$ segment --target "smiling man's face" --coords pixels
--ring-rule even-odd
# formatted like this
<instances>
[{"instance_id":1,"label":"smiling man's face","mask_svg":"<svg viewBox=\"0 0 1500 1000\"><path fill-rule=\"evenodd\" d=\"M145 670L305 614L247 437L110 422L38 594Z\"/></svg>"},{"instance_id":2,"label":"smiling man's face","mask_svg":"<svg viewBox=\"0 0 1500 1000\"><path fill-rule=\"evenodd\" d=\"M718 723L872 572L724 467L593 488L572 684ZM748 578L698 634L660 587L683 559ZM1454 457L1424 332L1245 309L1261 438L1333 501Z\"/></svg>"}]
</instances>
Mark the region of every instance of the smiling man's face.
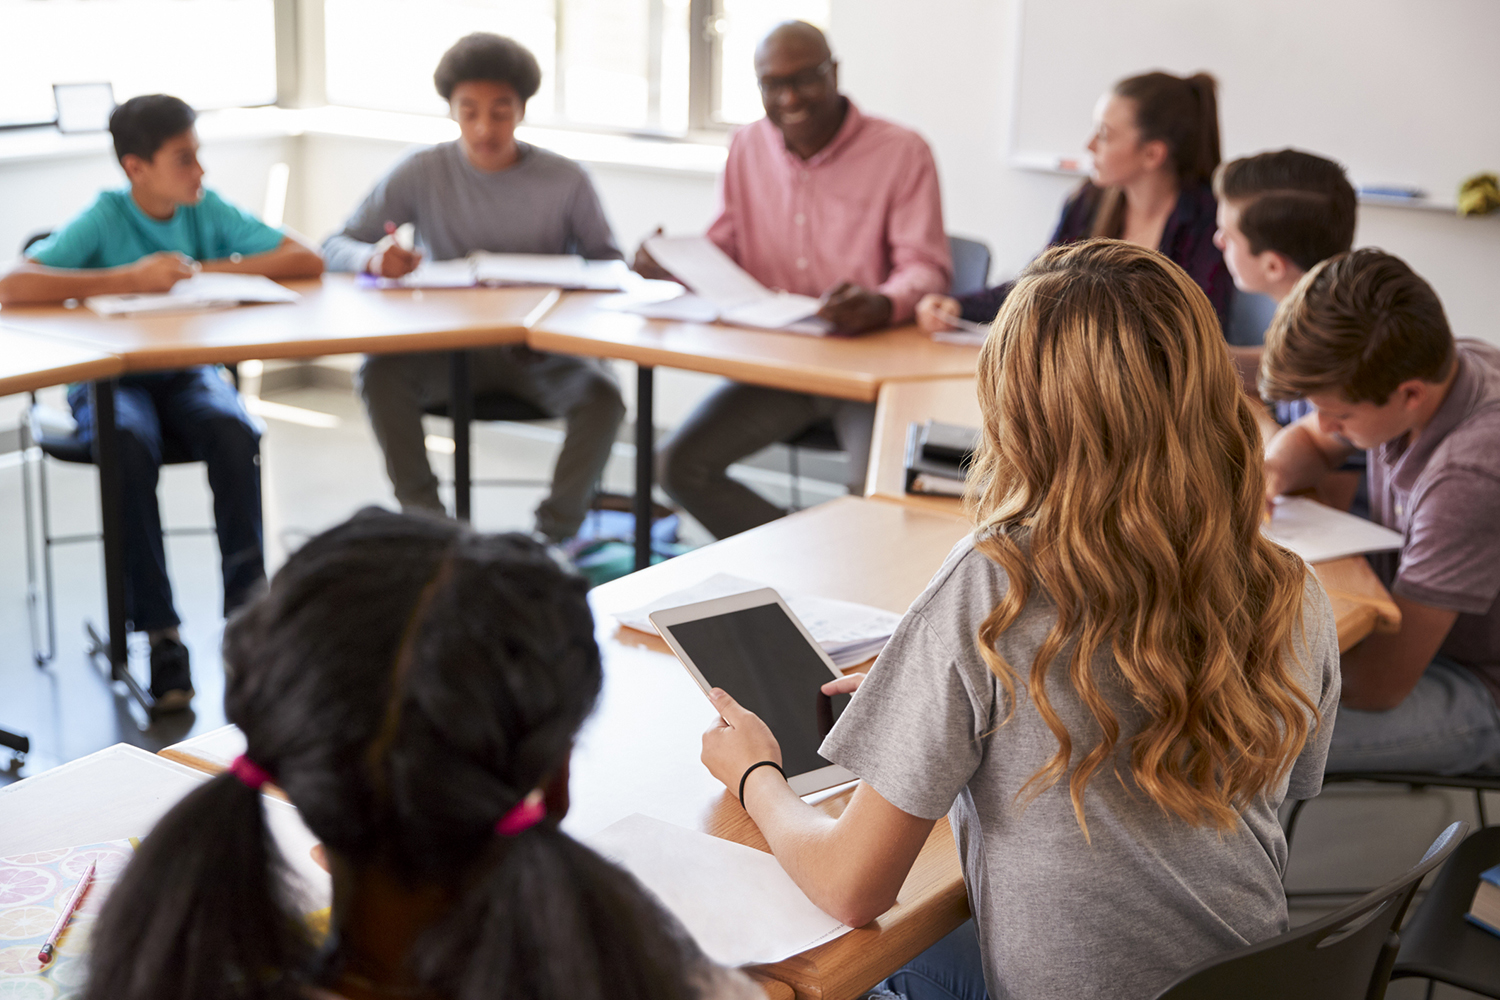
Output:
<instances>
[{"instance_id":1,"label":"smiling man's face","mask_svg":"<svg viewBox=\"0 0 1500 1000\"><path fill-rule=\"evenodd\" d=\"M837 65L825 47L800 34L789 32L774 32L763 41L756 54L755 69L767 117L782 133L788 148L805 157L813 154L832 138L842 120L843 106L837 85Z\"/></svg>"}]
</instances>

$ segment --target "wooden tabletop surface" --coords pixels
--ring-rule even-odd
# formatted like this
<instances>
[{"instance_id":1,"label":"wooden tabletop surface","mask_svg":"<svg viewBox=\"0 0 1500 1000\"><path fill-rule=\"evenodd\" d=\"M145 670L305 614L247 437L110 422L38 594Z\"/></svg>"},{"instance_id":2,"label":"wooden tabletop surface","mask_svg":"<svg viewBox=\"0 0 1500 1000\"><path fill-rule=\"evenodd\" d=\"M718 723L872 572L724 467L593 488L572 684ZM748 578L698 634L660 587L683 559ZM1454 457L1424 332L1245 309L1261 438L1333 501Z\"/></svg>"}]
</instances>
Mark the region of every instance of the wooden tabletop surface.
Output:
<instances>
[{"instance_id":1,"label":"wooden tabletop surface","mask_svg":"<svg viewBox=\"0 0 1500 1000\"><path fill-rule=\"evenodd\" d=\"M66 341L121 355L127 371L147 371L253 359L303 357L342 353L447 350L524 342L527 328L559 298L556 290L544 288L481 288L426 290L380 290L349 274L328 274L319 279L285 282L303 297L296 303L254 305L160 316L103 318L82 307L70 309L60 306L10 307L0 311L0 325Z\"/></svg>"},{"instance_id":2,"label":"wooden tabletop surface","mask_svg":"<svg viewBox=\"0 0 1500 1000\"><path fill-rule=\"evenodd\" d=\"M905 441L909 424L930 419L962 426L976 427L981 421L973 378L951 378L909 382L892 382L882 386L878 399L866 488L867 495L921 509L961 516L961 502L955 498L905 493ZM1402 616L1394 602L1363 556L1353 556L1312 565L1328 593L1335 613L1341 650L1346 652L1373 631L1398 632Z\"/></svg>"},{"instance_id":3,"label":"wooden tabletop surface","mask_svg":"<svg viewBox=\"0 0 1500 1000\"><path fill-rule=\"evenodd\" d=\"M911 325L856 337L822 337L721 325L651 319L607 308L607 302L620 298L606 293L572 293L533 325L527 342L536 349L567 354L622 359L642 365L671 367L725 376L745 383L873 403L882 384L893 379L918 379L973 375L978 348L934 342Z\"/></svg>"},{"instance_id":4,"label":"wooden tabletop surface","mask_svg":"<svg viewBox=\"0 0 1500 1000\"><path fill-rule=\"evenodd\" d=\"M0 327L0 396L29 391L68 382L110 377L123 371L123 360L113 353L92 347ZM1 318L10 317L7 309Z\"/></svg>"}]
</instances>

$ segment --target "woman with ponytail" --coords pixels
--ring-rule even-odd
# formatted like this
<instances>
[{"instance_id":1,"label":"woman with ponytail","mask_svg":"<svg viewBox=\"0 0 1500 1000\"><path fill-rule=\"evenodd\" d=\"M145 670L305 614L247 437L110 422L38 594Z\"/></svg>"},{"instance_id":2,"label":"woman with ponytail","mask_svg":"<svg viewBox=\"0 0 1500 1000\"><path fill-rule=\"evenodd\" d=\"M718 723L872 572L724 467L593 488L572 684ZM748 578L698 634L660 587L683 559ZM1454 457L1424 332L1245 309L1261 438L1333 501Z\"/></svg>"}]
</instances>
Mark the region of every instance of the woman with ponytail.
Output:
<instances>
[{"instance_id":1,"label":"woman with ponytail","mask_svg":"<svg viewBox=\"0 0 1500 1000\"><path fill-rule=\"evenodd\" d=\"M855 926L891 906L936 819L949 816L974 918L889 980L884 988L912 999L1127 1000L1150 997L1199 961L1285 931L1288 918L1281 878L1288 852L1276 809L1289 794L1302 799L1318 793L1340 689L1337 633L1328 599L1300 559L1261 535L1264 475L1252 403L1241 390L1208 300L1182 269L1156 253L1122 241L1096 239L1047 251L1020 276L980 354L978 378L983 427L967 500L975 525L909 610L867 677L831 682L824 691L858 689L820 751L863 779L837 820L804 804L765 761L781 762L779 746L764 724L722 691L714 695L723 722L704 735L704 763L742 799L781 864L816 903Z\"/></svg>"},{"instance_id":2,"label":"woman with ponytail","mask_svg":"<svg viewBox=\"0 0 1500 1000\"><path fill-rule=\"evenodd\" d=\"M225 628L226 714L245 733L247 750L228 771L183 798L148 836L109 899L93 936L87 1000L369 1000L397 997L449 1000L687 1000L760 996L748 978L714 967L632 878L558 830L568 806L568 761L574 737L600 692L602 673L583 581L559 568L543 547L520 535L482 535L450 522L369 510L313 539L291 557L264 595ZM314 942L266 824L259 788L269 780L281 788L325 847L332 878L333 906L328 939Z\"/></svg>"},{"instance_id":3,"label":"woman with ponytail","mask_svg":"<svg viewBox=\"0 0 1500 1000\"><path fill-rule=\"evenodd\" d=\"M1210 183L1221 158L1215 79L1206 72L1183 78L1159 71L1122 79L1099 100L1088 148L1092 156L1092 173L1068 199L1048 246L1059 246L1091 237L1120 239L1161 252L1183 268L1207 295L1221 324L1226 323L1234 283L1213 240L1217 206ZM1015 283L1008 282L962 298L929 294L918 303L917 323L929 333L949 329L952 316L982 323L991 323Z\"/></svg>"}]
</instances>

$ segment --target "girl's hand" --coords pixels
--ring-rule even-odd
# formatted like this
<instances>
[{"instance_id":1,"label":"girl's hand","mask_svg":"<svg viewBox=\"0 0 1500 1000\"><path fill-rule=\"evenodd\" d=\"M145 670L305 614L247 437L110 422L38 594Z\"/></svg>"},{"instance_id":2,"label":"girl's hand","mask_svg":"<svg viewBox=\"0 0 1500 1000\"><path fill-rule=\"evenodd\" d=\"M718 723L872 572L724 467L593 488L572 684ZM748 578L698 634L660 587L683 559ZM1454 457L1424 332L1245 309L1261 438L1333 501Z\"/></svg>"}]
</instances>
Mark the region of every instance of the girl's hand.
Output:
<instances>
[{"instance_id":1,"label":"girl's hand","mask_svg":"<svg viewBox=\"0 0 1500 1000\"><path fill-rule=\"evenodd\" d=\"M851 694L860 687L866 676L865 672L855 672L823 684L820 689L823 694L831 696L841 694Z\"/></svg>"},{"instance_id":2,"label":"girl's hand","mask_svg":"<svg viewBox=\"0 0 1500 1000\"><path fill-rule=\"evenodd\" d=\"M916 321L920 329L928 334L950 330L955 328L951 320L961 316L961 306L957 300L949 296L933 293L924 296L919 302L916 308Z\"/></svg>"},{"instance_id":3,"label":"girl's hand","mask_svg":"<svg viewBox=\"0 0 1500 1000\"><path fill-rule=\"evenodd\" d=\"M715 688L710 691L710 698L722 718L703 734L701 760L713 775L733 793L738 792L740 782L747 768L763 759L782 764L782 755L778 742L767 726L757 715L745 709L723 690Z\"/></svg>"}]
</instances>

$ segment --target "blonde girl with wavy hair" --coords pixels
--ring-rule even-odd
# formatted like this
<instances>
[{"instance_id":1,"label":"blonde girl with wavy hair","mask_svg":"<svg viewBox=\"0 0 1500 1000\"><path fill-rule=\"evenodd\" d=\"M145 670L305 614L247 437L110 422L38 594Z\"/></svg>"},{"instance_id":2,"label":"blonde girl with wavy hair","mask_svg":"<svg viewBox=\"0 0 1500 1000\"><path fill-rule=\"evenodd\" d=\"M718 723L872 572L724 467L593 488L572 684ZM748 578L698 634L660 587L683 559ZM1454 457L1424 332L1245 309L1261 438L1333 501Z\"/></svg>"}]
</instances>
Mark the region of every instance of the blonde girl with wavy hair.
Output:
<instances>
[{"instance_id":1,"label":"blonde girl with wavy hair","mask_svg":"<svg viewBox=\"0 0 1500 1000\"><path fill-rule=\"evenodd\" d=\"M745 780L744 803L784 867L815 902L852 926L864 924L892 906L918 852L939 818L952 822L974 917L879 987L914 1000L1145 998L1197 962L1286 930L1285 841L1275 811L1288 794L1306 798L1318 792L1339 692L1337 635L1328 599L1300 559L1261 536L1264 480L1256 422L1206 296L1182 269L1159 253L1122 241L1097 239L1047 251L1026 269L1000 312L980 356L978 382L983 428L967 504L976 528L950 555L870 671L826 687L857 691L821 751L863 779L837 820L803 803L770 767L755 768ZM714 693L723 721L704 735L704 763L731 789L756 761L781 759L765 724L723 692Z\"/></svg>"}]
</instances>

